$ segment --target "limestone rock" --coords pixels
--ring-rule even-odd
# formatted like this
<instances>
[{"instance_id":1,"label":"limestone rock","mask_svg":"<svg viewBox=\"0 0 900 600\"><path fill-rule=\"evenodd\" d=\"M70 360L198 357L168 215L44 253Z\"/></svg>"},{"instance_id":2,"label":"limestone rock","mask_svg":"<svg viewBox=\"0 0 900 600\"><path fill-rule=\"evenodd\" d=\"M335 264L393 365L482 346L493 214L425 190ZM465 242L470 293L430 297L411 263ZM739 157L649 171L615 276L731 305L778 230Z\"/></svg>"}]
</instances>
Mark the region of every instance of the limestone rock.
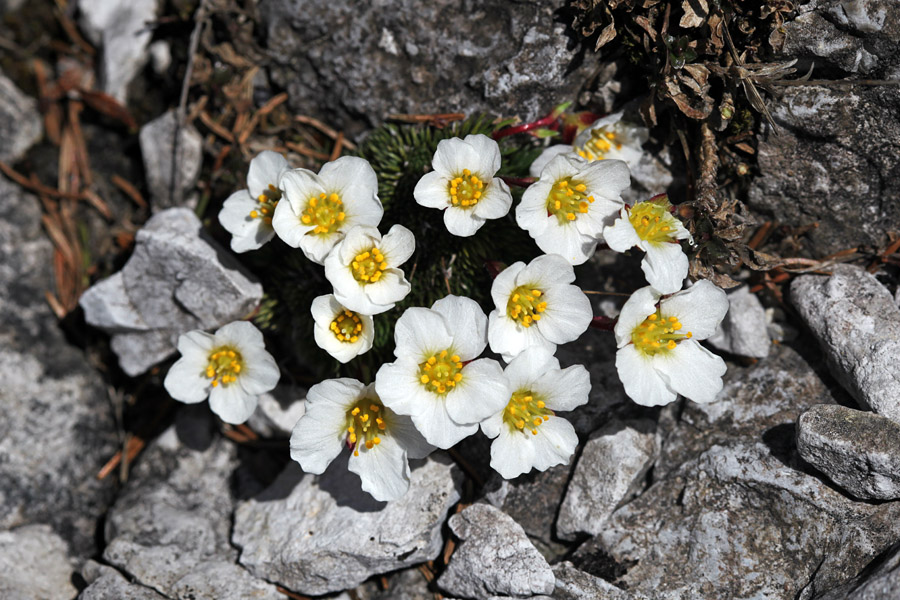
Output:
<instances>
[{"instance_id":1,"label":"limestone rock","mask_svg":"<svg viewBox=\"0 0 900 600\"><path fill-rule=\"evenodd\" d=\"M136 584L129 583L124 577L113 569L95 580L81 593L78 600L166 600L166 597L161 595L149 588Z\"/></svg>"},{"instance_id":2,"label":"limestone rock","mask_svg":"<svg viewBox=\"0 0 900 600\"><path fill-rule=\"evenodd\" d=\"M834 266L832 276L805 275L795 279L791 286L791 298L792 302L821 345L834 376L861 405L900 423L900 370L896 359L900 354L900 312L889 292L877 279L862 268L849 265Z\"/></svg>"},{"instance_id":3,"label":"limestone rock","mask_svg":"<svg viewBox=\"0 0 900 600\"><path fill-rule=\"evenodd\" d=\"M305 399L307 390L289 385L282 384L270 392L260 395L257 408L246 423L254 432L267 437L290 437L293 428L297 422L305 413Z\"/></svg>"},{"instance_id":4,"label":"limestone rock","mask_svg":"<svg viewBox=\"0 0 900 600\"><path fill-rule=\"evenodd\" d=\"M354 587L372 575L398 569L435 558L442 548L441 528L449 508L459 500L460 473L445 456L439 454L412 464L410 489L403 497L388 503L377 502L361 490L358 476L347 470L347 452L319 476L304 475L293 462L267 490L255 498L241 503L235 514L232 541L241 549L240 562L256 576L308 595L318 595Z\"/></svg>"},{"instance_id":5,"label":"limestone rock","mask_svg":"<svg viewBox=\"0 0 900 600\"><path fill-rule=\"evenodd\" d=\"M900 424L882 416L837 405L816 405L800 416L797 429L797 445L800 456L853 496L870 500L900 500Z\"/></svg>"},{"instance_id":6,"label":"limestone rock","mask_svg":"<svg viewBox=\"0 0 900 600\"><path fill-rule=\"evenodd\" d=\"M708 339L709 343L718 349L736 355L757 358L764 358L768 355L771 344L768 333L768 325L765 310L756 295L751 293L746 285L728 292L729 309L716 334Z\"/></svg>"},{"instance_id":7,"label":"limestone rock","mask_svg":"<svg viewBox=\"0 0 900 600\"><path fill-rule=\"evenodd\" d=\"M46 525L30 525L13 530L0 532L0 597L11 600L70 600L78 593L71 581L73 570L72 560L68 555L66 543Z\"/></svg>"},{"instance_id":8,"label":"limestone rock","mask_svg":"<svg viewBox=\"0 0 900 600\"><path fill-rule=\"evenodd\" d=\"M567 492L559 511L557 523L557 533L561 539L572 540L580 533L595 535L602 531L605 522L615 509L631 498L642 488L646 474L653 464L658 448L653 422L652 421L630 422L613 421L593 434L583 448L569 483Z\"/></svg>"},{"instance_id":9,"label":"limestone rock","mask_svg":"<svg viewBox=\"0 0 900 600\"><path fill-rule=\"evenodd\" d=\"M836 588L817 598L817 600L884 600L900 597L900 545L896 545L880 564L873 564L864 572L843 586Z\"/></svg>"},{"instance_id":10,"label":"limestone rock","mask_svg":"<svg viewBox=\"0 0 900 600\"><path fill-rule=\"evenodd\" d=\"M555 589L551 596L555 600L630 600L634 597L626 591L600 578L575 568L570 562L564 561L553 566L553 570L556 580Z\"/></svg>"},{"instance_id":11,"label":"limestone rock","mask_svg":"<svg viewBox=\"0 0 900 600\"><path fill-rule=\"evenodd\" d=\"M139 135L139 139L148 187L150 191L152 210L159 211L167 208L185 206L193 207L195 201L186 201L187 194L195 185L199 176L202 162L202 137L192 125L179 126L176 111L173 109L143 126Z\"/></svg>"},{"instance_id":12,"label":"limestone rock","mask_svg":"<svg viewBox=\"0 0 900 600\"><path fill-rule=\"evenodd\" d=\"M502 596L529 597L538 594L549 594L554 590L555 578L546 561L528 539L523 529L510 517L495 507L485 504L475 504L454 515L449 520L451 529L461 541L445 570L438 581L438 586L454 595L471 598L480 598L493 595Z\"/></svg>"},{"instance_id":13,"label":"limestone rock","mask_svg":"<svg viewBox=\"0 0 900 600\"><path fill-rule=\"evenodd\" d=\"M22 158L27 150L40 139L43 131L41 117L38 111L37 101L27 96L9 79L0 70L0 162L13 163Z\"/></svg>"},{"instance_id":14,"label":"limestone rock","mask_svg":"<svg viewBox=\"0 0 900 600\"><path fill-rule=\"evenodd\" d=\"M174 353L178 335L194 329L213 329L248 315L262 298L262 288L236 260L203 232L199 219L187 208L165 210L151 218L137 234L134 252L121 271L91 287L80 300L87 322L113 335L111 344L124 371L134 377Z\"/></svg>"}]
</instances>

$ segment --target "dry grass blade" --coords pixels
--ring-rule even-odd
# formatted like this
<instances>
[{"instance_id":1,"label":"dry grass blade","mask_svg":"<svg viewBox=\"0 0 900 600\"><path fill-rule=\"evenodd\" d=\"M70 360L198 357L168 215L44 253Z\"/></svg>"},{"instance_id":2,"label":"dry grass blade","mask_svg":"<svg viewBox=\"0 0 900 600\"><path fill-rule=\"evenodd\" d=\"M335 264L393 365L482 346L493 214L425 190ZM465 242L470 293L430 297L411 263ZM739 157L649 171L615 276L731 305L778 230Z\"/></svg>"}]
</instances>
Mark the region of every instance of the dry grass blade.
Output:
<instances>
[{"instance_id":1,"label":"dry grass blade","mask_svg":"<svg viewBox=\"0 0 900 600\"><path fill-rule=\"evenodd\" d=\"M333 140L336 140L339 134L338 132L315 118L303 115L296 115L294 118L295 121L300 123L309 125L315 128ZM345 139L344 146L351 150L356 150L356 145Z\"/></svg>"},{"instance_id":2,"label":"dry grass blade","mask_svg":"<svg viewBox=\"0 0 900 600\"><path fill-rule=\"evenodd\" d=\"M335 144L331 154L328 161L333 161L337 159L341 154L344 142L344 136L343 132L340 132L335 142Z\"/></svg>"},{"instance_id":3,"label":"dry grass blade","mask_svg":"<svg viewBox=\"0 0 900 600\"><path fill-rule=\"evenodd\" d=\"M286 141L285 144L289 149L300 154L322 161L328 161L330 157L328 154L312 150L294 142Z\"/></svg>"},{"instance_id":4,"label":"dry grass blade","mask_svg":"<svg viewBox=\"0 0 900 600\"><path fill-rule=\"evenodd\" d=\"M111 182L130 198L133 202L141 208L144 209L148 208L148 204L136 187L119 175L113 175L111 178Z\"/></svg>"},{"instance_id":5,"label":"dry grass blade","mask_svg":"<svg viewBox=\"0 0 900 600\"><path fill-rule=\"evenodd\" d=\"M204 110L199 113L199 117L202 123L217 135L230 143L235 143L234 134L216 121Z\"/></svg>"},{"instance_id":6,"label":"dry grass blade","mask_svg":"<svg viewBox=\"0 0 900 600\"><path fill-rule=\"evenodd\" d=\"M112 220L112 213L110 208L100 196L91 190L87 189L82 194L83 199L96 209L105 219Z\"/></svg>"}]
</instances>

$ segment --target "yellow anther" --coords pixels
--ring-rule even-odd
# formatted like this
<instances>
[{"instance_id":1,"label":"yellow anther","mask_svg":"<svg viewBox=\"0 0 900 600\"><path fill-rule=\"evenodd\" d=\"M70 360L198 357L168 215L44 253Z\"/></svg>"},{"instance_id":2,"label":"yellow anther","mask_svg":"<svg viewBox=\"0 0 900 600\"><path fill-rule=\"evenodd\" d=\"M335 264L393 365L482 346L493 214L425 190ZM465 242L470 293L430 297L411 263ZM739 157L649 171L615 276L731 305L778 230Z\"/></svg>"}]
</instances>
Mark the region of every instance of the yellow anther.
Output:
<instances>
[{"instance_id":1,"label":"yellow anther","mask_svg":"<svg viewBox=\"0 0 900 600\"><path fill-rule=\"evenodd\" d=\"M573 213L567 213L566 216L567 220L572 221L573 221L576 219L576 215Z\"/></svg>"},{"instance_id":2,"label":"yellow anther","mask_svg":"<svg viewBox=\"0 0 900 600\"><path fill-rule=\"evenodd\" d=\"M587 187L584 183L579 183L573 188L578 192L582 192L586 191Z\"/></svg>"},{"instance_id":3,"label":"yellow anther","mask_svg":"<svg viewBox=\"0 0 900 600\"><path fill-rule=\"evenodd\" d=\"M253 209L250 213L250 217L254 219L258 218L259 216L259 215L258 211L254 210Z\"/></svg>"},{"instance_id":4,"label":"yellow anther","mask_svg":"<svg viewBox=\"0 0 900 600\"><path fill-rule=\"evenodd\" d=\"M546 205L549 214L556 216L560 225L565 225L577 219L577 213L587 213L589 205L588 198L585 194L587 187L583 182L573 181L569 178L563 178L555 182L548 195Z\"/></svg>"},{"instance_id":5,"label":"yellow anther","mask_svg":"<svg viewBox=\"0 0 900 600\"><path fill-rule=\"evenodd\" d=\"M421 374L420 381L421 383L426 384L430 381L430 379L427 374L423 374L422 376Z\"/></svg>"},{"instance_id":6,"label":"yellow anther","mask_svg":"<svg viewBox=\"0 0 900 600\"><path fill-rule=\"evenodd\" d=\"M465 208L470 208L476 205L482 197L482 191L484 187L484 182L476 175L472 174L469 169L464 169L462 173L450 181L448 190L451 204Z\"/></svg>"},{"instance_id":7,"label":"yellow anther","mask_svg":"<svg viewBox=\"0 0 900 600\"><path fill-rule=\"evenodd\" d=\"M629 220L640 239L654 243L677 242L679 227L679 222L670 212L671 205L666 195L634 205L629 212Z\"/></svg>"}]
</instances>

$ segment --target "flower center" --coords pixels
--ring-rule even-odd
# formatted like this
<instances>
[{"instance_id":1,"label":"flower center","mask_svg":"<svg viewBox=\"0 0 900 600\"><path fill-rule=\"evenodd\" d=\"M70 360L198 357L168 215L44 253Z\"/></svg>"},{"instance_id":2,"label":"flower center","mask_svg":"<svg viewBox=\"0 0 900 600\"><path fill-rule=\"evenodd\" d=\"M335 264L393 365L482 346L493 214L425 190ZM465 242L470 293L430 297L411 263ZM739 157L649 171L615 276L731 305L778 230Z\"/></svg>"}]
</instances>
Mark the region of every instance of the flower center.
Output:
<instances>
[{"instance_id":1,"label":"flower center","mask_svg":"<svg viewBox=\"0 0 900 600\"><path fill-rule=\"evenodd\" d=\"M601 160L605 158L606 152L607 154L614 144L617 149L621 149L622 144L616 141L617 137L615 133L602 128L592 129L590 139L585 142L581 148L576 148L576 152L584 159L590 161Z\"/></svg>"},{"instance_id":2,"label":"flower center","mask_svg":"<svg viewBox=\"0 0 900 600\"><path fill-rule=\"evenodd\" d=\"M541 319L541 313L545 311L547 307L547 302L539 300L544 293L538 289L533 289L529 286L519 286L514 290L509 299L507 306L507 312L508 316L519 324L525 327L529 327L535 322Z\"/></svg>"},{"instance_id":3,"label":"flower center","mask_svg":"<svg viewBox=\"0 0 900 600\"><path fill-rule=\"evenodd\" d=\"M679 341L693 337L691 332L675 333L681 331L682 325L676 316L663 317L658 308L656 312L650 315L632 331L632 341L638 351L648 356L667 353L676 348Z\"/></svg>"},{"instance_id":4,"label":"flower center","mask_svg":"<svg viewBox=\"0 0 900 600\"><path fill-rule=\"evenodd\" d=\"M261 218L266 224L271 224L272 216L277 205L282 196L282 192L272 184L267 185L269 186L256 198L260 206L250 212L249 216L253 219Z\"/></svg>"},{"instance_id":5,"label":"flower center","mask_svg":"<svg viewBox=\"0 0 900 600\"><path fill-rule=\"evenodd\" d=\"M592 197L585 194L587 187L584 183L573 181L569 177L556 181L552 188L547 200L547 207L548 215L555 215L562 226L569 221L575 221L578 213L587 213L590 204L596 200Z\"/></svg>"},{"instance_id":6,"label":"flower center","mask_svg":"<svg viewBox=\"0 0 900 600\"><path fill-rule=\"evenodd\" d=\"M369 250L356 255L351 263L351 271L354 278L359 282L364 284L377 282L383 275L388 266L383 255L377 247L374 246Z\"/></svg>"},{"instance_id":7,"label":"flower center","mask_svg":"<svg viewBox=\"0 0 900 600\"><path fill-rule=\"evenodd\" d=\"M639 237L643 240L653 243L660 243L676 241L678 232L676 219L669 211L670 203L664 197L661 201L647 201L636 204L629 210L629 220Z\"/></svg>"},{"instance_id":8,"label":"flower center","mask_svg":"<svg viewBox=\"0 0 900 600\"><path fill-rule=\"evenodd\" d=\"M358 315L354 312L345 309L337 315L331 323L329 328L333 333L338 341L348 343L354 343L358 341L358 337L362 330L362 324Z\"/></svg>"},{"instance_id":9,"label":"flower center","mask_svg":"<svg viewBox=\"0 0 900 600\"><path fill-rule=\"evenodd\" d=\"M354 451L354 456L359 456L357 442L362 443L368 450L381 443L380 434L385 432L387 425L385 419L383 404L380 400L366 397L358 401L346 414L346 420L348 436L347 441Z\"/></svg>"},{"instance_id":10,"label":"flower center","mask_svg":"<svg viewBox=\"0 0 900 600\"><path fill-rule=\"evenodd\" d=\"M463 378L461 371L463 365L458 355L448 349L432 355L419 365L420 383L428 390L440 395L444 394L457 385Z\"/></svg>"},{"instance_id":11,"label":"flower center","mask_svg":"<svg viewBox=\"0 0 900 600\"><path fill-rule=\"evenodd\" d=\"M308 233L323 235L334 233L345 219L345 214L343 210L343 204L339 196L335 193L327 194L323 193L317 198L312 196L308 201L307 206L300 218L302 223L315 226L313 230Z\"/></svg>"},{"instance_id":12,"label":"flower center","mask_svg":"<svg viewBox=\"0 0 900 600\"><path fill-rule=\"evenodd\" d=\"M241 353L229 346L223 346L215 349L209 356L208 363L205 373L206 377L212 380L211 385L216 388L221 382L224 387L236 381L238 375L241 371L243 364Z\"/></svg>"},{"instance_id":13,"label":"flower center","mask_svg":"<svg viewBox=\"0 0 900 600\"><path fill-rule=\"evenodd\" d=\"M554 414L551 410L546 408L543 401L535 399L533 393L529 390L521 390L512 394L503 414L503 420L511 430L517 430L524 433L526 428L530 430L532 435L536 435L538 426L549 420L550 416Z\"/></svg>"},{"instance_id":14,"label":"flower center","mask_svg":"<svg viewBox=\"0 0 900 600\"><path fill-rule=\"evenodd\" d=\"M449 191L452 205L465 208L472 207L477 204L482 195L485 183L475 175L473 175L469 169L464 169L462 175L451 180L449 184Z\"/></svg>"}]
</instances>

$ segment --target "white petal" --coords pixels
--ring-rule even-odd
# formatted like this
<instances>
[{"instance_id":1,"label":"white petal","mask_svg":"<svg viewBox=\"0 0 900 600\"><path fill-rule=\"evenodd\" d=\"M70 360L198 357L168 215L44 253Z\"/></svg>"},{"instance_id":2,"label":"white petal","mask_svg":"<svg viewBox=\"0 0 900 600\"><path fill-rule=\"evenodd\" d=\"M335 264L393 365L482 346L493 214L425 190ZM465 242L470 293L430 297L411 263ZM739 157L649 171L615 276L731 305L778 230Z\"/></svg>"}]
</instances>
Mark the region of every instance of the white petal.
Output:
<instances>
[{"instance_id":1,"label":"white petal","mask_svg":"<svg viewBox=\"0 0 900 600\"><path fill-rule=\"evenodd\" d=\"M299 247L306 257L311 261L317 264L323 264L326 258L343 238L343 233L337 231L327 234L318 234L307 232L299 241Z\"/></svg>"},{"instance_id":2,"label":"white petal","mask_svg":"<svg viewBox=\"0 0 900 600\"><path fill-rule=\"evenodd\" d=\"M578 438L573 426L565 419L556 416L552 416L537 428L537 435L532 436L531 441L534 445L533 467L537 470L542 471L554 466L568 463L574 453L578 443Z\"/></svg>"},{"instance_id":3,"label":"white petal","mask_svg":"<svg viewBox=\"0 0 900 600\"><path fill-rule=\"evenodd\" d=\"M480 423L481 431L489 438L496 438L500 433L501 427L504 427L503 418L504 410L499 411Z\"/></svg>"},{"instance_id":4,"label":"white petal","mask_svg":"<svg viewBox=\"0 0 900 600\"><path fill-rule=\"evenodd\" d=\"M497 275L492 285L491 291L491 295L496 307L501 311L505 312L512 293L517 285L516 280L519 273L525 268L525 264L520 261L509 266Z\"/></svg>"},{"instance_id":5,"label":"white petal","mask_svg":"<svg viewBox=\"0 0 900 600\"><path fill-rule=\"evenodd\" d=\"M479 158L477 168L469 167L473 172L486 179L492 177L500 169L501 163L501 155L498 142L487 136L482 134L470 134L465 137L464 141L472 146L475 150Z\"/></svg>"},{"instance_id":6,"label":"white petal","mask_svg":"<svg viewBox=\"0 0 900 600\"><path fill-rule=\"evenodd\" d=\"M311 304L311 313L315 322L326 326L327 327L344 308L336 299L333 294L327 294L315 298Z\"/></svg>"},{"instance_id":7,"label":"white petal","mask_svg":"<svg viewBox=\"0 0 900 600\"><path fill-rule=\"evenodd\" d=\"M477 302L470 298L453 295L449 295L433 303L431 309L443 315L447 324L451 324L453 340L452 348L459 355L463 361L468 361L480 356L487 344L487 318Z\"/></svg>"},{"instance_id":8,"label":"white petal","mask_svg":"<svg viewBox=\"0 0 900 600\"><path fill-rule=\"evenodd\" d=\"M636 290L624 304L617 320L614 331L619 349L630 342L633 330L645 320L650 315L656 312L656 304L659 300L659 293L649 286Z\"/></svg>"},{"instance_id":9,"label":"white petal","mask_svg":"<svg viewBox=\"0 0 900 600\"><path fill-rule=\"evenodd\" d=\"M274 236L274 229L260 218L255 219L250 216L250 212L258 208L258 203L250 197L246 189L234 193L224 202L222 210L218 213L218 218L223 227L232 234L231 247L233 251L240 253L260 248Z\"/></svg>"},{"instance_id":10,"label":"white petal","mask_svg":"<svg viewBox=\"0 0 900 600\"><path fill-rule=\"evenodd\" d=\"M592 162L583 170L579 172L578 177L588 187L586 194L609 199L615 199L620 197L622 192L630 187L631 181L630 172L625 162L618 160L602 160Z\"/></svg>"},{"instance_id":11,"label":"white petal","mask_svg":"<svg viewBox=\"0 0 900 600\"><path fill-rule=\"evenodd\" d=\"M280 201L276 207L273 215L272 226L274 230L280 239L293 248L298 248L305 237L307 232L312 230L313 226L308 226L302 223L289 202L284 201Z\"/></svg>"},{"instance_id":12,"label":"white petal","mask_svg":"<svg viewBox=\"0 0 900 600\"><path fill-rule=\"evenodd\" d=\"M335 359L344 364L371 349L373 340L373 336L371 332L371 327L364 325L357 342L346 342L337 339L332 331L326 327L316 323L314 327L314 339L317 346L324 350ZM373 319L370 316L360 315L361 321L364 319Z\"/></svg>"},{"instance_id":13,"label":"white petal","mask_svg":"<svg viewBox=\"0 0 900 600\"><path fill-rule=\"evenodd\" d=\"M552 183L543 180L529 186L523 193L521 203L517 206L515 214L517 225L522 229L529 232L532 238L536 238L543 233L555 216L548 216L546 205L549 194L552 188Z\"/></svg>"},{"instance_id":14,"label":"white petal","mask_svg":"<svg viewBox=\"0 0 900 600\"><path fill-rule=\"evenodd\" d=\"M220 345L225 344L233 345L243 352L250 348L265 348L264 338L261 331L249 321L234 321L219 328L215 333L216 343Z\"/></svg>"},{"instance_id":15,"label":"white petal","mask_svg":"<svg viewBox=\"0 0 900 600\"><path fill-rule=\"evenodd\" d=\"M527 328L518 325L504 313L495 310L489 315L488 334L489 345L492 351L501 355L508 362L528 347L542 347L551 353L555 353L556 345L543 336L538 328L534 326Z\"/></svg>"},{"instance_id":16,"label":"white petal","mask_svg":"<svg viewBox=\"0 0 900 600\"><path fill-rule=\"evenodd\" d=\"M376 374L375 388L378 395L384 405L396 413L402 415L411 415L421 410L426 405L433 400L434 395L426 392L419 379L418 364L410 360L399 360L393 363L386 363L381 366Z\"/></svg>"},{"instance_id":17,"label":"white petal","mask_svg":"<svg viewBox=\"0 0 900 600\"><path fill-rule=\"evenodd\" d=\"M342 450L346 437L347 410L361 396L363 388L361 383L347 380L329 380L313 386L309 392L306 403L306 411L293 428L290 444L291 450L291 458L299 463L304 471L320 475Z\"/></svg>"},{"instance_id":18,"label":"white petal","mask_svg":"<svg viewBox=\"0 0 900 600\"><path fill-rule=\"evenodd\" d=\"M644 244L647 253L642 261L641 266L649 284L662 294L672 294L682 289L684 280L688 273L688 260L679 243L665 243L651 244Z\"/></svg>"},{"instance_id":19,"label":"white petal","mask_svg":"<svg viewBox=\"0 0 900 600\"><path fill-rule=\"evenodd\" d=\"M511 393L524 389L528 389L547 372L558 374L560 367L559 362L546 347L537 346L527 348L510 361L503 373L508 380Z\"/></svg>"},{"instance_id":20,"label":"white petal","mask_svg":"<svg viewBox=\"0 0 900 600\"><path fill-rule=\"evenodd\" d=\"M411 231L402 225L395 224L383 238L378 247L385 257L385 261L392 267L398 267L403 264L411 257L415 250L415 236Z\"/></svg>"},{"instance_id":21,"label":"white petal","mask_svg":"<svg viewBox=\"0 0 900 600\"><path fill-rule=\"evenodd\" d=\"M694 340L682 340L672 352L661 353L655 362L655 365L671 389L695 402L702 403L712 402L723 387L722 377L726 371L726 366L721 357L712 353Z\"/></svg>"},{"instance_id":22,"label":"white petal","mask_svg":"<svg viewBox=\"0 0 900 600\"><path fill-rule=\"evenodd\" d=\"M594 253L597 243L596 237L585 235L579 230L574 221L561 225L555 217L548 222L547 226L541 235L535 237L535 241L540 249L547 254L559 255L572 265L580 265L587 261Z\"/></svg>"},{"instance_id":23,"label":"white petal","mask_svg":"<svg viewBox=\"0 0 900 600\"><path fill-rule=\"evenodd\" d=\"M183 356L171 366L164 380L164 386L166 390L173 399L186 403L200 403L208 397L211 386L211 380L206 377L205 373L208 360L206 356L197 354L188 354Z\"/></svg>"},{"instance_id":24,"label":"white petal","mask_svg":"<svg viewBox=\"0 0 900 600\"><path fill-rule=\"evenodd\" d=\"M240 424L245 422L254 411L257 405L258 396L254 394L248 394L238 382L214 387L210 390L209 403L211 409L223 421L230 424Z\"/></svg>"},{"instance_id":25,"label":"white petal","mask_svg":"<svg viewBox=\"0 0 900 600\"><path fill-rule=\"evenodd\" d=\"M495 178L486 185L483 195L479 201L474 207L473 211L476 216L483 219L494 219L501 218L507 215L512 205L512 195L508 186L501 178Z\"/></svg>"},{"instance_id":26,"label":"white petal","mask_svg":"<svg viewBox=\"0 0 900 600\"><path fill-rule=\"evenodd\" d=\"M570 411L588 402L591 388L590 375L583 365L573 365L565 369L549 371L543 374L532 388L535 393L541 395L548 408L555 411Z\"/></svg>"},{"instance_id":27,"label":"white petal","mask_svg":"<svg viewBox=\"0 0 900 600\"><path fill-rule=\"evenodd\" d=\"M611 200L600 197L596 197L594 202L588 205L588 212L579 214L575 222L576 228L582 233L597 238L602 237L602 233L613 225L624 204L621 200Z\"/></svg>"},{"instance_id":28,"label":"white petal","mask_svg":"<svg viewBox=\"0 0 900 600\"><path fill-rule=\"evenodd\" d=\"M208 356L217 345L216 339L214 335L198 330L194 330L180 335L177 342L177 350L184 356L198 356L206 363Z\"/></svg>"},{"instance_id":29,"label":"white petal","mask_svg":"<svg viewBox=\"0 0 900 600\"><path fill-rule=\"evenodd\" d=\"M280 378L280 371L273 357L263 349L254 349L243 352L244 365L237 377L239 385L249 394L258 395L270 391L275 388Z\"/></svg>"},{"instance_id":30,"label":"white petal","mask_svg":"<svg viewBox=\"0 0 900 600\"><path fill-rule=\"evenodd\" d=\"M491 359L479 359L465 365L462 371L463 379L446 396L446 411L454 421L461 424L479 423L504 408L509 401L511 393L499 363Z\"/></svg>"},{"instance_id":31,"label":"white petal","mask_svg":"<svg viewBox=\"0 0 900 600\"><path fill-rule=\"evenodd\" d=\"M617 252L624 252L641 243L641 239L638 235L628 218L628 210L622 209L620 218L616 219L611 227L606 228L603 232L603 237L609 248Z\"/></svg>"},{"instance_id":32,"label":"white petal","mask_svg":"<svg viewBox=\"0 0 900 600\"><path fill-rule=\"evenodd\" d=\"M677 393L670 389L655 368L655 362L635 349L633 343L618 349L616 356L616 366L619 377L622 382L627 395L636 403L645 406L659 406L669 404L677 398Z\"/></svg>"},{"instance_id":33,"label":"white petal","mask_svg":"<svg viewBox=\"0 0 900 600\"><path fill-rule=\"evenodd\" d=\"M416 428L412 421L408 416L393 414L390 419L390 425L389 434L407 453L408 458L413 459L419 459L424 458L434 451L435 447L427 442L420 432Z\"/></svg>"},{"instance_id":34,"label":"white petal","mask_svg":"<svg viewBox=\"0 0 900 600\"><path fill-rule=\"evenodd\" d=\"M347 231L343 240L338 248L337 255L341 265L346 268L350 265L357 255L370 250L373 246L380 247L383 238L377 228L373 226L363 225L359 225L351 228Z\"/></svg>"},{"instance_id":35,"label":"white petal","mask_svg":"<svg viewBox=\"0 0 900 600\"><path fill-rule=\"evenodd\" d=\"M380 224L384 211L383 205L376 195L370 194L366 189L364 194L342 196L345 215L345 219L343 224L337 231L344 232L355 226L363 225L376 227Z\"/></svg>"},{"instance_id":36,"label":"white petal","mask_svg":"<svg viewBox=\"0 0 900 600\"><path fill-rule=\"evenodd\" d=\"M399 498L405 494L409 487L409 467L406 454L394 439L388 436L380 437L381 443L370 449L360 444L357 450L358 454L351 454L348 464L348 470L360 476L362 489L367 492L378 501L390 501Z\"/></svg>"},{"instance_id":37,"label":"white petal","mask_svg":"<svg viewBox=\"0 0 900 600\"><path fill-rule=\"evenodd\" d=\"M725 292L707 280L702 280L697 282L688 289L677 293L661 302L661 312L664 317L676 316L682 324L682 331L690 331L694 339L705 339L714 334L728 310L729 304Z\"/></svg>"},{"instance_id":38,"label":"white petal","mask_svg":"<svg viewBox=\"0 0 900 600\"><path fill-rule=\"evenodd\" d=\"M429 208L444 209L451 205L451 201L449 191L449 182L446 176L441 174L436 171L431 171L420 178L415 187L413 192L414 198L419 205Z\"/></svg>"},{"instance_id":39,"label":"white petal","mask_svg":"<svg viewBox=\"0 0 900 600\"><path fill-rule=\"evenodd\" d=\"M511 431L507 425L503 424L498 435L491 445L491 459L490 466L506 479L511 479L528 472L532 469L535 453L535 445L521 431Z\"/></svg>"},{"instance_id":40,"label":"white petal","mask_svg":"<svg viewBox=\"0 0 900 600\"><path fill-rule=\"evenodd\" d=\"M395 354L398 358L408 358L418 363L422 362L432 354L451 347L454 340L446 321L440 313L421 307L411 307L405 311L397 321L394 328Z\"/></svg>"},{"instance_id":41,"label":"white petal","mask_svg":"<svg viewBox=\"0 0 900 600\"><path fill-rule=\"evenodd\" d=\"M412 421L428 442L438 448L446 449L451 447L465 438L475 433L478 429L478 424L464 425L456 423L448 414L443 400L434 394L430 394L431 400L420 405L417 412L411 415Z\"/></svg>"},{"instance_id":42,"label":"white petal","mask_svg":"<svg viewBox=\"0 0 900 600\"><path fill-rule=\"evenodd\" d=\"M555 255L544 255L536 258L529 263L516 278L516 285L524 285L541 288L546 288L555 284L568 284L574 282L575 274L572 265L561 256Z\"/></svg>"},{"instance_id":43,"label":"white petal","mask_svg":"<svg viewBox=\"0 0 900 600\"><path fill-rule=\"evenodd\" d=\"M532 177L543 177L543 173L546 167L556 158L562 155L574 154L571 146L566 144L557 144L545 148L529 168L529 175Z\"/></svg>"},{"instance_id":44,"label":"white petal","mask_svg":"<svg viewBox=\"0 0 900 600\"><path fill-rule=\"evenodd\" d=\"M543 298L547 303L547 308L541 315L542 319L534 324L545 338L556 344L560 344L575 340L588 329L593 318L593 313L590 301L579 287L572 285L546 287Z\"/></svg>"},{"instance_id":45,"label":"white petal","mask_svg":"<svg viewBox=\"0 0 900 600\"><path fill-rule=\"evenodd\" d=\"M409 283L405 278L402 270L394 268L389 268L384 271L380 279L374 283L369 283L363 286L363 290L373 305L379 306L379 310L368 314L379 314L388 310L394 307L395 303L401 301L410 291L411 287Z\"/></svg>"},{"instance_id":46,"label":"white petal","mask_svg":"<svg viewBox=\"0 0 900 600\"><path fill-rule=\"evenodd\" d=\"M376 173L367 160L358 157L348 156L343 156L335 160L327 163L321 168L319 175L322 185L328 193L337 193L348 208L347 212L357 212L352 209L358 204L363 205L371 204L373 200L377 202L377 192L378 186Z\"/></svg>"},{"instance_id":47,"label":"white petal","mask_svg":"<svg viewBox=\"0 0 900 600\"><path fill-rule=\"evenodd\" d=\"M573 146L583 146L585 142L591 138L591 132L596 129L605 128L617 123L620 121L623 115L623 111L619 111L605 116L593 122L590 127L584 130L577 136L573 142Z\"/></svg>"},{"instance_id":48,"label":"white petal","mask_svg":"<svg viewBox=\"0 0 900 600\"><path fill-rule=\"evenodd\" d=\"M475 215L471 208L465 209L453 206L451 206L444 211L443 221L447 229L451 234L462 237L468 237L473 235L484 225L485 220Z\"/></svg>"},{"instance_id":49,"label":"white petal","mask_svg":"<svg viewBox=\"0 0 900 600\"><path fill-rule=\"evenodd\" d=\"M263 151L251 160L248 171L247 182L250 195L255 199L260 195L271 185L278 189L281 177L291 168L288 162L281 154L271 151Z\"/></svg>"},{"instance_id":50,"label":"white petal","mask_svg":"<svg viewBox=\"0 0 900 600\"><path fill-rule=\"evenodd\" d=\"M293 169L284 173L281 178L281 188L283 192L283 198L287 199L298 221L300 216L305 209L310 198L318 198L325 190L319 177L314 173L305 169ZM280 201L278 206L284 204Z\"/></svg>"},{"instance_id":51,"label":"white petal","mask_svg":"<svg viewBox=\"0 0 900 600\"><path fill-rule=\"evenodd\" d=\"M461 175L464 169L469 169L474 172L481 161L474 146L459 138L451 138L442 140L438 144L436 152L432 160L433 169L448 179Z\"/></svg>"}]
</instances>

